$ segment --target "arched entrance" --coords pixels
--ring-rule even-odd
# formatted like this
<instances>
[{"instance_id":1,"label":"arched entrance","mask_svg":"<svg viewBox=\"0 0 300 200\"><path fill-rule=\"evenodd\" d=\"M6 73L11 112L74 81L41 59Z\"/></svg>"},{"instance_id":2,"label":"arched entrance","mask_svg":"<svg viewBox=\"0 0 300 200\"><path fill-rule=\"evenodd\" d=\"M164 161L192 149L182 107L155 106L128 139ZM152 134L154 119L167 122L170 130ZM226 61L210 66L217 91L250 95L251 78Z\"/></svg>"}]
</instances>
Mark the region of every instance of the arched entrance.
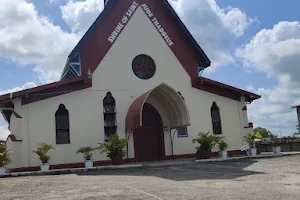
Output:
<instances>
[{"instance_id":1,"label":"arched entrance","mask_svg":"<svg viewBox=\"0 0 300 200\"><path fill-rule=\"evenodd\" d=\"M133 132L134 140L134 147L135 159L138 161L149 161L162 159L165 155L164 132L165 127L169 129L169 130L184 126L190 125L190 119L187 107L183 99L175 89L164 83L163 83L145 93L133 101L127 113L125 124L125 129L128 139ZM162 113L165 125L163 124L162 119L159 113L152 105L154 105Z\"/></svg>"},{"instance_id":2,"label":"arched entrance","mask_svg":"<svg viewBox=\"0 0 300 200\"><path fill-rule=\"evenodd\" d=\"M142 115L143 119L143 123L142 128L136 129L134 132L135 151L136 159L139 161L153 161L162 159L164 156L164 138L163 125L161 117L157 110L149 103L145 103L143 107Z\"/></svg>"}]
</instances>

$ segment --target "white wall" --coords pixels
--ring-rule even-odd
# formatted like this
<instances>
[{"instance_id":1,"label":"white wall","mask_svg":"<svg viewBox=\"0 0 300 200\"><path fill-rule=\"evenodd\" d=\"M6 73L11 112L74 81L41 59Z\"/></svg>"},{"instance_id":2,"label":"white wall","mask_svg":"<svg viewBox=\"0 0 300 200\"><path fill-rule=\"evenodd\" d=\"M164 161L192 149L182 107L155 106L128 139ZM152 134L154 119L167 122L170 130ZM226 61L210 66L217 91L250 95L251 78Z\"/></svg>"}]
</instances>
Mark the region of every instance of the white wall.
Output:
<instances>
[{"instance_id":1,"label":"white wall","mask_svg":"<svg viewBox=\"0 0 300 200\"><path fill-rule=\"evenodd\" d=\"M189 136L185 138L177 138L175 134L174 145L174 154L187 154L194 153L196 145L191 143L192 139L196 137L199 132L205 132L212 131L212 125L210 115L210 108L213 102L216 102L220 109L221 115L223 135L226 136L230 149L238 149L242 143L242 135L244 131L240 113L242 106L241 102L236 101L196 89L191 87L191 81L189 76L185 70L159 34L141 8L139 8L93 74L93 87L29 104L24 106L16 105L16 111L22 116L21 131L24 148L22 155L28 162L24 161L19 165L28 166L35 166L41 163L32 152L40 142L46 142L56 146L54 151L50 152L51 158L50 163L55 164L81 162L83 161L82 155L77 155L76 152L79 147L86 146L94 146L98 143L104 141L103 114L102 101L109 89L116 101L118 133L121 137L126 137L125 130L125 120L127 112L132 102L141 95L164 82L180 92L183 96L190 112L191 124L188 128ZM70 132L71 144L55 145L55 119L55 113L61 103L65 105L69 112L70 116ZM156 63L157 70L155 76L149 80L142 80L136 77L132 71L131 64L133 58L140 54L146 54L152 57ZM164 125L168 125L168 121L166 111L155 99L150 97L147 101L154 105L160 113L162 117ZM170 135L170 131L165 131L165 137L166 155L171 155ZM129 158L134 157L133 140L131 135L129 146ZM100 155L98 152L94 154L94 160L102 160L107 159L105 155Z\"/></svg>"}]
</instances>

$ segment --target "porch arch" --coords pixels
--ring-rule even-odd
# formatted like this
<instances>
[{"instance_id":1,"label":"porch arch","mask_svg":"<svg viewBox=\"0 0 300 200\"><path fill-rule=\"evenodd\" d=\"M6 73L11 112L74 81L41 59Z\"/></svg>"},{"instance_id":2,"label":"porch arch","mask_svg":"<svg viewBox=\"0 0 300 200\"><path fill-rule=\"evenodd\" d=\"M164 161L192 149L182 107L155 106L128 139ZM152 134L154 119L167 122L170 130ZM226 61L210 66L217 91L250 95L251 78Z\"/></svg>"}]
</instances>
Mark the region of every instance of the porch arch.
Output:
<instances>
[{"instance_id":1,"label":"porch arch","mask_svg":"<svg viewBox=\"0 0 300 200\"><path fill-rule=\"evenodd\" d=\"M152 96L160 102L164 107L167 113L169 121L169 125L171 129L177 128L182 126L186 126L190 125L190 118L187 106L186 106L185 102L175 89L164 83L163 83L158 86L154 88L137 98L131 105L127 113L125 124L125 133L129 133L136 129L141 127L143 123L142 114L144 105L148 98Z\"/></svg>"}]
</instances>

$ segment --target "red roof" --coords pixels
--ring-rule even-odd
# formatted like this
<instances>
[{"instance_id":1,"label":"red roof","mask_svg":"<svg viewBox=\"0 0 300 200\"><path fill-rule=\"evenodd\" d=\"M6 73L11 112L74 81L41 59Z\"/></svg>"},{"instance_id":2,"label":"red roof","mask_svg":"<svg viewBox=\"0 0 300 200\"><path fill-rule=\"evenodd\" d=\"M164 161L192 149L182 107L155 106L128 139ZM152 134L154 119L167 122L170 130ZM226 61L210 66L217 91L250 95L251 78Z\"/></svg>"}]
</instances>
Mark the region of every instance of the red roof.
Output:
<instances>
[{"instance_id":1,"label":"red roof","mask_svg":"<svg viewBox=\"0 0 300 200\"><path fill-rule=\"evenodd\" d=\"M203 77L199 77L195 79L194 79L192 85L193 83L193 87L202 90L219 95L225 97L239 101L241 96L244 96L246 101L248 102L252 102L254 100L261 98L261 96L251 92L234 87L223 83L219 82Z\"/></svg>"},{"instance_id":2,"label":"red roof","mask_svg":"<svg viewBox=\"0 0 300 200\"><path fill-rule=\"evenodd\" d=\"M91 86L91 80L88 80L81 76L56 82L44 85L12 93L12 98L22 97L22 104L26 104L60 95L68 93L74 91L84 89ZM261 96L238 88L228 85L203 77L200 77L193 80L193 87L202 90L222 96L239 101L241 96L243 96L247 99L245 100L250 102L261 97ZM6 101L10 99L10 94L5 94L0 97L0 102Z\"/></svg>"},{"instance_id":3,"label":"red roof","mask_svg":"<svg viewBox=\"0 0 300 200\"><path fill-rule=\"evenodd\" d=\"M78 76L73 78L47 84L32 88L19 91L2 95L0 97L0 103L3 102L7 101L11 98L17 98L22 97L22 104L25 104L37 101L67 93L78 90L86 88L91 86L91 85L90 81L81 76Z\"/></svg>"}]
</instances>

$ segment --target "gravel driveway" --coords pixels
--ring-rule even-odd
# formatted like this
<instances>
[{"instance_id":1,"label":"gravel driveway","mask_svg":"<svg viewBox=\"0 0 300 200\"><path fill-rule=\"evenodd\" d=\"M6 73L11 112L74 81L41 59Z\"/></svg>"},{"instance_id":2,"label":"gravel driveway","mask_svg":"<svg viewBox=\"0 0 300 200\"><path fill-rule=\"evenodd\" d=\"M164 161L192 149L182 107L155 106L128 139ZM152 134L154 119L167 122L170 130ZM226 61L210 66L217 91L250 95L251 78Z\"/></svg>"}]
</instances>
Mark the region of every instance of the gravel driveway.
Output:
<instances>
[{"instance_id":1,"label":"gravel driveway","mask_svg":"<svg viewBox=\"0 0 300 200\"><path fill-rule=\"evenodd\" d=\"M279 158L252 160L244 160L213 163L205 163L180 165L165 167L155 167L132 169L104 170L79 174L60 175L48 176L35 176L0 179L1 189L0 199L40 199L85 199L118 200L129 199L158 200L208 199L217 200L226 199L230 200L239 199L245 200L262 199L270 199L274 200L289 199L295 200L300 198L300 156L291 156Z\"/></svg>"}]
</instances>

